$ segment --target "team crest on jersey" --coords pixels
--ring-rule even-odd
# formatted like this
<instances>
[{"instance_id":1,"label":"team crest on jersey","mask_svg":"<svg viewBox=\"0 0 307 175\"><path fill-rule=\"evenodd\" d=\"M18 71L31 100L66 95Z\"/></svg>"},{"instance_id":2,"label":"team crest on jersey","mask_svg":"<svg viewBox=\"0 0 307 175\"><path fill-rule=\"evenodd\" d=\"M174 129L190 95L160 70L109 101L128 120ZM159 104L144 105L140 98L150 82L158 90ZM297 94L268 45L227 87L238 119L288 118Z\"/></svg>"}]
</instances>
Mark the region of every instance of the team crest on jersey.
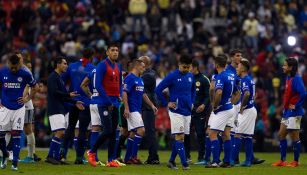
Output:
<instances>
[{"instance_id":1,"label":"team crest on jersey","mask_svg":"<svg viewBox=\"0 0 307 175\"><path fill-rule=\"evenodd\" d=\"M8 84L6 83L4 83L4 87L7 88L8 86Z\"/></svg>"},{"instance_id":2,"label":"team crest on jersey","mask_svg":"<svg viewBox=\"0 0 307 175\"><path fill-rule=\"evenodd\" d=\"M17 78L18 82L22 82L23 78L22 80L22 77L18 77L18 80Z\"/></svg>"},{"instance_id":3,"label":"team crest on jersey","mask_svg":"<svg viewBox=\"0 0 307 175\"><path fill-rule=\"evenodd\" d=\"M200 86L200 82L198 80L196 83L196 86Z\"/></svg>"},{"instance_id":4,"label":"team crest on jersey","mask_svg":"<svg viewBox=\"0 0 307 175\"><path fill-rule=\"evenodd\" d=\"M183 131L184 130L182 125L180 128L180 131Z\"/></svg>"},{"instance_id":5,"label":"team crest on jersey","mask_svg":"<svg viewBox=\"0 0 307 175\"><path fill-rule=\"evenodd\" d=\"M188 78L189 82L192 82L192 78L190 77Z\"/></svg>"},{"instance_id":6,"label":"team crest on jersey","mask_svg":"<svg viewBox=\"0 0 307 175\"><path fill-rule=\"evenodd\" d=\"M103 114L105 116L109 115L108 114L108 111L104 111Z\"/></svg>"}]
</instances>

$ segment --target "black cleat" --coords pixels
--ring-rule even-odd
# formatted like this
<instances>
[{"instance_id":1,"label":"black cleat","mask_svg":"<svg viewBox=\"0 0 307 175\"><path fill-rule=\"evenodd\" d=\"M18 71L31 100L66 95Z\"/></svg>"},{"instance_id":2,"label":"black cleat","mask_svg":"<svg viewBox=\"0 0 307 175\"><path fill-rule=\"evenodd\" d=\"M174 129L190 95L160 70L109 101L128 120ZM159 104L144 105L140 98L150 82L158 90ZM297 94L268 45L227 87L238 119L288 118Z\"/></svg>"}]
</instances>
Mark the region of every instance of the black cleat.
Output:
<instances>
[{"instance_id":1,"label":"black cleat","mask_svg":"<svg viewBox=\"0 0 307 175\"><path fill-rule=\"evenodd\" d=\"M34 153L33 156L35 162L41 161L41 158L39 157Z\"/></svg>"},{"instance_id":2,"label":"black cleat","mask_svg":"<svg viewBox=\"0 0 307 175\"><path fill-rule=\"evenodd\" d=\"M60 165L61 163L61 162L51 157L47 157L45 161L47 163L49 163L55 165Z\"/></svg>"},{"instance_id":3,"label":"black cleat","mask_svg":"<svg viewBox=\"0 0 307 175\"><path fill-rule=\"evenodd\" d=\"M209 163L209 164L204 167L206 168L219 168L220 167L219 164L214 162L215 163Z\"/></svg>"},{"instance_id":4,"label":"black cleat","mask_svg":"<svg viewBox=\"0 0 307 175\"><path fill-rule=\"evenodd\" d=\"M174 170L178 170L178 167L177 167L175 162L173 161L169 161L167 165L167 167Z\"/></svg>"},{"instance_id":5,"label":"black cleat","mask_svg":"<svg viewBox=\"0 0 307 175\"><path fill-rule=\"evenodd\" d=\"M252 162L252 164L261 164L266 161L264 159L254 158Z\"/></svg>"},{"instance_id":6,"label":"black cleat","mask_svg":"<svg viewBox=\"0 0 307 175\"><path fill-rule=\"evenodd\" d=\"M231 167L230 163L222 162L219 164L220 167L225 168L230 168Z\"/></svg>"},{"instance_id":7,"label":"black cleat","mask_svg":"<svg viewBox=\"0 0 307 175\"><path fill-rule=\"evenodd\" d=\"M145 161L144 164L155 165L161 164L159 163L161 162L157 159L153 160L155 159L150 159L149 161L149 159Z\"/></svg>"}]
</instances>

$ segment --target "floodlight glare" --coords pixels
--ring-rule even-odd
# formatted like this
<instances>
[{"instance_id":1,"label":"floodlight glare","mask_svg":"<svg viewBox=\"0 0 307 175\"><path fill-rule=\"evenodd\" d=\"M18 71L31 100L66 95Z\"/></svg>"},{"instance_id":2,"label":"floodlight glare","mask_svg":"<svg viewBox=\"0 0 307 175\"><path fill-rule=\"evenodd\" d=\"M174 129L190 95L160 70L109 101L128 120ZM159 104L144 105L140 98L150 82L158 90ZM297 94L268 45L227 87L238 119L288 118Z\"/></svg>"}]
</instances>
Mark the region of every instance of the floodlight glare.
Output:
<instances>
[{"instance_id":1,"label":"floodlight glare","mask_svg":"<svg viewBox=\"0 0 307 175\"><path fill-rule=\"evenodd\" d=\"M287 41L288 45L290 46L294 46L296 43L296 38L293 36L288 36Z\"/></svg>"}]
</instances>

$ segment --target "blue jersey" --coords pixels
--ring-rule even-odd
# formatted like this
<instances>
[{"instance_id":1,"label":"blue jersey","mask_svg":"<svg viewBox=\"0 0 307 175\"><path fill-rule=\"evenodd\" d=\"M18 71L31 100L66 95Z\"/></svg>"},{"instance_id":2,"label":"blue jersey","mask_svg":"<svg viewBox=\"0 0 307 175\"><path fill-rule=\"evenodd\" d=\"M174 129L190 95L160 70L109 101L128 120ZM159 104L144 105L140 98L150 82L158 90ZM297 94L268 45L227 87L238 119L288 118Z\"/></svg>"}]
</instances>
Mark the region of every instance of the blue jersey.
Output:
<instances>
[{"instance_id":1,"label":"blue jersey","mask_svg":"<svg viewBox=\"0 0 307 175\"><path fill-rule=\"evenodd\" d=\"M217 110L215 111L216 113L222 111L232 109L231 99L234 88L234 82L235 78L228 72L226 71L222 71L221 73L216 75L215 78L216 82L215 83L215 91L217 91L219 89L223 90L222 91L222 97Z\"/></svg>"},{"instance_id":2,"label":"blue jersey","mask_svg":"<svg viewBox=\"0 0 307 175\"><path fill-rule=\"evenodd\" d=\"M234 88L233 92L238 92L236 91L240 90L241 86L240 88L241 80L241 78L237 75L236 68L235 68L230 64L226 67L226 71L230 74L235 78L234 83ZM240 103L240 100L239 100L235 103L238 104Z\"/></svg>"},{"instance_id":3,"label":"blue jersey","mask_svg":"<svg viewBox=\"0 0 307 175\"><path fill-rule=\"evenodd\" d=\"M255 86L255 84L251 77L248 75L247 75L241 79L241 103L245 92L248 91L250 94L248 101L248 102L244 108L247 109L254 107L255 89L256 91Z\"/></svg>"},{"instance_id":4,"label":"blue jersey","mask_svg":"<svg viewBox=\"0 0 307 175\"><path fill-rule=\"evenodd\" d=\"M177 69L166 76L157 87L155 90L156 93L158 98L161 102L162 106L166 107L168 103L167 103L166 99L163 94L163 90L167 88L169 88L170 97L169 101L171 102L175 102L176 104L176 109L168 109L172 112L180 114L184 116L190 116L193 102L194 102L196 89L195 86L195 82L194 77L192 73L188 73L184 74L182 73Z\"/></svg>"},{"instance_id":5,"label":"blue jersey","mask_svg":"<svg viewBox=\"0 0 307 175\"><path fill-rule=\"evenodd\" d=\"M27 84L31 87L33 87L36 83L31 73L23 68L19 69L16 73L12 73L8 67L2 67L0 71L0 79L2 86L2 102L1 100L2 105L11 110L16 110L24 106L24 104L20 104L17 102L19 97L23 97L23 95L24 89Z\"/></svg>"},{"instance_id":6,"label":"blue jersey","mask_svg":"<svg viewBox=\"0 0 307 175\"><path fill-rule=\"evenodd\" d=\"M124 80L124 88L123 90L127 93L128 99L128 103L130 112L141 112L143 95L144 91L144 84L142 78L137 76L132 73L130 73Z\"/></svg>"},{"instance_id":7,"label":"blue jersey","mask_svg":"<svg viewBox=\"0 0 307 175\"><path fill-rule=\"evenodd\" d=\"M84 66L83 66L81 61L76 61L78 62L71 63L68 68L66 72L62 75L64 82L68 82L66 81L70 80L70 90L72 91L76 91L80 96L74 98L74 100L81 101L83 102L85 106L89 106L90 102L90 99L84 92L81 88L80 86L83 80L95 67L93 64L89 63L88 63Z\"/></svg>"},{"instance_id":8,"label":"blue jersey","mask_svg":"<svg viewBox=\"0 0 307 175\"><path fill-rule=\"evenodd\" d=\"M112 64L110 60L107 57L106 60L101 61L96 67L96 72L93 72L92 77L92 83L94 90L91 102L91 104L96 104L99 106L108 106L112 105L116 107L119 107L120 105L119 97L117 96L108 96L104 87L103 86L103 79L104 79L107 72L107 65L105 64L109 64L113 69L115 66L115 64ZM121 92L122 90L122 79L121 68L120 64L116 63L119 68L119 88Z\"/></svg>"}]
</instances>

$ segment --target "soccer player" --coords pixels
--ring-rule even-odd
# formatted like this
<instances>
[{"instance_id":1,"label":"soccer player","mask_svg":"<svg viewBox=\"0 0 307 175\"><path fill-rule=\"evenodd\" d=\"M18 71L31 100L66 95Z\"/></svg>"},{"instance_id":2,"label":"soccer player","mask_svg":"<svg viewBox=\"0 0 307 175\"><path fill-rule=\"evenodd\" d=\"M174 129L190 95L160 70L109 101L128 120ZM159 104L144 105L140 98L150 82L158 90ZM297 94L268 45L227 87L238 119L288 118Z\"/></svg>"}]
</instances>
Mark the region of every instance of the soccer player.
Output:
<instances>
[{"instance_id":1,"label":"soccer player","mask_svg":"<svg viewBox=\"0 0 307 175\"><path fill-rule=\"evenodd\" d=\"M98 132L92 134L91 139L97 140L95 143L87 153L89 162L92 166L97 167L96 154L99 147L109 138L108 153L108 161L107 166L112 167L120 167L119 163L115 159L114 151L116 142L116 131L118 123L118 119L120 102L120 96L122 87L122 83L121 66L116 62L118 58L119 52L119 46L113 43L108 46L107 53L107 58L99 63L96 68L96 72L93 76L93 89L94 87L91 103L91 114L95 113L96 118L100 118L101 123L102 127L102 133L98 136Z\"/></svg>"},{"instance_id":2,"label":"soccer player","mask_svg":"<svg viewBox=\"0 0 307 175\"><path fill-rule=\"evenodd\" d=\"M34 107L31 99L27 103L25 103L25 116L24 127L24 131L27 137L27 141L28 153L27 157L26 157L22 160L20 160L20 162L29 163L34 163L35 159L34 158L35 148L35 144L34 125ZM30 72L31 72L32 68L32 65L30 61L23 61L23 62L26 67L23 67ZM27 96L31 92L31 88L27 85L24 91L24 95L22 96Z\"/></svg>"},{"instance_id":3,"label":"soccer player","mask_svg":"<svg viewBox=\"0 0 307 175\"><path fill-rule=\"evenodd\" d=\"M246 159L244 163L240 165L249 167L252 163L253 145L253 137L256 119L257 117L257 112L254 106L255 94L255 83L249 75L249 71L250 65L248 60L243 58L240 62L237 68L237 73L241 80L241 104L239 112L238 119L236 130L235 140L231 162L232 166L236 158L239 156L239 152L241 148L241 141L243 136L245 147Z\"/></svg>"},{"instance_id":4,"label":"soccer player","mask_svg":"<svg viewBox=\"0 0 307 175\"><path fill-rule=\"evenodd\" d=\"M187 134L188 135L190 131L191 111L193 107L193 103L195 98L195 83L194 79L193 74L189 72L192 60L188 55L181 55L179 62L179 68L173 71L166 76L157 87L155 91L159 100L160 100L162 105L169 108L169 113L171 125L171 132L175 137L175 142L173 143L171 156L168 163L168 167L172 169L177 169L175 162L176 155L179 154L183 168L184 171L190 169L186 159L184 144L184 135ZM163 89L169 88L170 98L168 103L163 95Z\"/></svg>"},{"instance_id":5,"label":"soccer player","mask_svg":"<svg viewBox=\"0 0 307 175\"><path fill-rule=\"evenodd\" d=\"M283 114L280 126L279 134L280 146L280 152L281 156L280 160L272 164L272 166L282 166L297 167L299 164L299 158L301 146L301 142L299 136L300 127L301 119L304 114L304 110L302 106L304 103L306 97L306 93L304 84L302 78L297 74L298 68L298 61L294 58L287 58L283 66L283 72L287 75L286 82L285 90L283 98ZM294 161L288 164L286 162L286 156L287 142L286 137L288 133L291 136L294 153Z\"/></svg>"},{"instance_id":6,"label":"soccer player","mask_svg":"<svg viewBox=\"0 0 307 175\"><path fill-rule=\"evenodd\" d=\"M85 108L85 110L80 110L75 106L71 106L69 113L69 123L65 135L63 142L63 148L61 152L61 157L66 159L66 155L63 153L67 153L68 145L70 140L72 140L77 122L79 119L79 132L77 141L76 156L75 164L85 164L83 158L86 146L87 145L86 140L86 134L88 126L91 120L90 115L90 111L89 107L90 103L90 99L83 91L80 87L82 80L96 67L91 63L92 61L94 52L93 49L87 48L83 50L82 57L79 61L70 64L66 72L62 76L64 82L70 81L70 87L71 91L75 91L77 93L81 95L73 98L78 101L83 101Z\"/></svg>"},{"instance_id":7,"label":"soccer player","mask_svg":"<svg viewBox=\"0 0 307 175\"><path fill-rule=\"evenodd\" d=\"M8 65L0 69L0 77L2 92L2 99L0 107L0 148L3 154L3 157L0 165L2 169L6 168L7 164L8 153L6 149L6 145L5 136L6 132L11 132L12 139L13 145L13 153L12 170L18 170L17 165L19 157L20 149L20 136L22 129L23 131L24 123L25 109L24 104L30 100L38 89L36 82L31 74L27 71L21 68L22 67L21 58L16 54L12 54L9 58ZM24 90L27 84L32 88L30 95L24 96L23 95Z\"/></svg>"},{"instance_id":8,"label":"soccer player","mask_svg":"<svg viewBox=\"0 0 307 175\"><path fill-rule=\"evenodd\" d=\"M144 123L145 131L145 141L146 145L148 148L148 152L149 154L147 160L143 163L148 164L160 164L158 153L158 146L156 137L155 120L156 117L153 110L152 110L150 106L143 102L142 105L142 115ZM143 74L142 73L142 77L144 84L144 89L150 100L156 105L157 103L156 95L154 91L156 87L156 73L151 67L151 59L147 56L141 56L140 59L144 62L145 66L145 70Z\"/></svg>"},{"instance_id":9,"label":"soccer player","mask_svg":"<svg viewBox=\"0 0 307 175\"><path fill-rule=\"evenodd\" d=\"M234 111L231 101L233 91L234 87L234 76L228 73L225 69L227 62L227 56L223 55L218 55L215 59L215 67L218 73L215 77L215 91L213 97L213 113L211 113L208 123L210 127L209 135L211 142L211 149L213 156L213 160L211 164L205 167L211 168L220 167L218 166L225 167L230 167L231 142L230 139L230 128L225 126L230 126L232 121L231 118L233 117ZM217 136L219 132L224 132L224 156L223 163L220 165L218 164L219 160L220 144Z\"/></svg>"},{"instance_id":10,"label":"soccer player","mask_svg":"<svg viewBox=\"0 0 307 175\"><path fill-rule=\"evenodd\" d=\"M84 110L83 102L72 99L80 95L75 92L68 93L65 87L64 82L61 77L62 74L67 71L67 63L64 57L60 56L56 58L56 65L54 70L49 76L47 82L48 89L47 92L47 111L50 123L51 129L54 134L46 160L47 163L56 164L68 164L60 160L60 148L65 131L66 124L65 117L65 103L69 103L75 105L78 110Z\"/></svg>"},{"instance_id":11,"label":"soccer player","mask_svg":"<svg viewBox=\"0 0 307 175\"><path fill-rule=\"evenodd\" d=\"M128 164L143 164L137 156L138 149L145 132L143 120L141 115L142 107L142 99L146 102L154 112L154 115L157 111L157 109L148 97L146 93L144 93L144 84L142 78L140 77L145 70L145 65L143 61L139 59L133 61L133 68L130 74L125 78L124 82L123 101L125 109L124 110L124 115L127 120L128 126L128 130L130 133L127 144L127 149L125 157L125 162Z\"/></svg>"},{"instance_id":12,"label":"soccer player","mask_svg":"<svg viewBox=\"0 0 307 175\"><path fill-rule=\"evenodd\" d=\"M191 124L191 126L194 126L197 136L198 144L198 160L199 161L194 164L202 165L206 164L205 159L204 161L205 149L205 134L207 126L207 122L211 111L211 108L209 96L209 92L210 80L204 75L199 71L199 63L195 60L193 60L192 64L192 68L191 72L193 73L195 81L196 93L194 104L194 107L192 111ZM187 158L189 158L190 152L190 138L188 134L185 138L185 146Z\"/></svg>"}]
</instances>

